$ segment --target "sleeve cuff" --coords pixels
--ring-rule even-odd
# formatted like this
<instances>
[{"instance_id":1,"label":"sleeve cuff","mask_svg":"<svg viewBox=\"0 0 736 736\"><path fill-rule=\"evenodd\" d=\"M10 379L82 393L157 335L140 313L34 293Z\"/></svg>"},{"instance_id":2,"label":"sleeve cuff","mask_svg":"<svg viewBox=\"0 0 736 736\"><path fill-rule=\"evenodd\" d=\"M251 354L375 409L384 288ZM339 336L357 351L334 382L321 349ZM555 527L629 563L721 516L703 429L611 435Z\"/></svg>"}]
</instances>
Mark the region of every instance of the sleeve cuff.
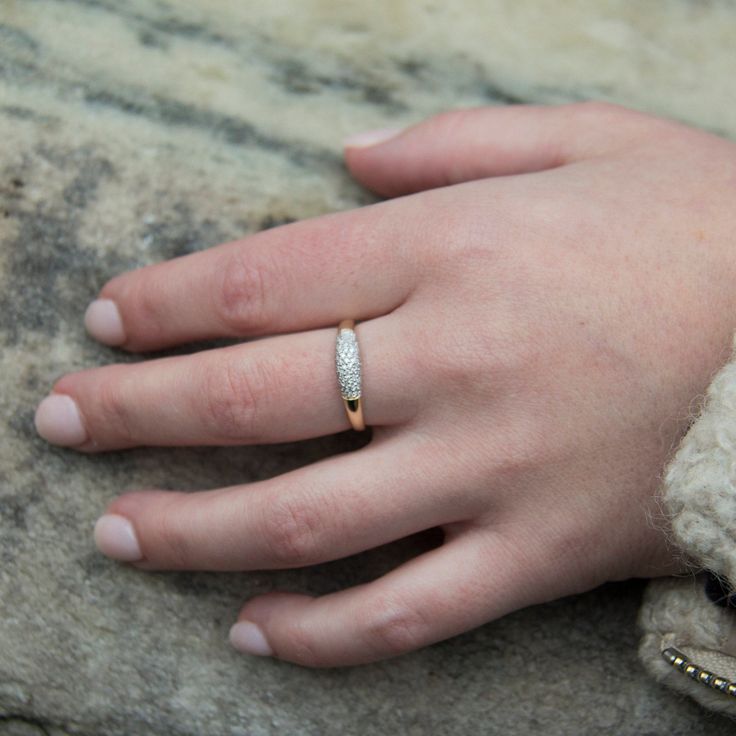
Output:
<instances>
[{"instance_id":1,"label":"sleeve cuff","mask_svg":"<svg viewBox=\"0 0 736 736\"><path fill-rule=\"evenodd\" d=\"M656 680L678 692L690 696L707 708L736 717L736 608L716 605L706 593L706 581L709 570L728 583L732 590L736 587L736 340L734 335L730 359L712 378L699 414L686 433L665 471L661 504L669 525L671 540L692 562L692 573L683 577L661 578L651 580L645 591L637 623L642 634L638 654L645 668Z\"/></svg>"}]
</instances>

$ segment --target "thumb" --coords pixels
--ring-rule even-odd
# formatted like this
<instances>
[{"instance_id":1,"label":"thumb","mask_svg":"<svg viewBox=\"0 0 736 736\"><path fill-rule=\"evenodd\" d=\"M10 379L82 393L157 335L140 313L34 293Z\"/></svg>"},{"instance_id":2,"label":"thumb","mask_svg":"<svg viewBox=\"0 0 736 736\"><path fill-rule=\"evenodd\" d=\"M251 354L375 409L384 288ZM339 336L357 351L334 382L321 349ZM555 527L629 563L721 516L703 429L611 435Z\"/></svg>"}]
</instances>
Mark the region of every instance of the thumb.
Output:
<instances>
[{"instance_id":1,"label":"thumb","mask_svg":"<svg viewBox=\"0 0 736 736\"><path fill-rule=\"evenodd\" d=\"M588 102L553 106L521 105L459 109L439 114L406 129L372 131L348 138L345 143L346 163L353 176L366 187L384 196L396 196L477 179L545 170L610 151L616 145L629 140L644 129L643 121L652 119L647 116L609 103Z\"/></svg>"}]
</instances>

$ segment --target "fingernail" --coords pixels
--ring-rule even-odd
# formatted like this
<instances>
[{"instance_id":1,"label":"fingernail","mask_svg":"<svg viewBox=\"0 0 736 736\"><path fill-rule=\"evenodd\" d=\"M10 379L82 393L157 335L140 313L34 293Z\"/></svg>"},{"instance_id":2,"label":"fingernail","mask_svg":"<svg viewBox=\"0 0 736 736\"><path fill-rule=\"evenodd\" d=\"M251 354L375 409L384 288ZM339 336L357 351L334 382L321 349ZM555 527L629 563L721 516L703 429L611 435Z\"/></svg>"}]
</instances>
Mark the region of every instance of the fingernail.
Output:
<instances>
[{"instance_id":1,"label":"fingernail","mask_svg":"<svg viewBox=\"0 0 736 736\"><path fill-rule=\"evenodd\" d=\"M76 403L70 396L61 394L50 394L41 401L36 410L35 417L35 425L39 435L52 444L64 446L74 446L82 444L87 438L87 433L83 425L79 411Z\"/></svg>"},{"instance_id":2,"label":"fingernail","mask_svg":"<svg viewBox=\"0 0 736 736\"><path fill-rule=\"evenodd\" d=\"M345 148L363 148L372 146L387 141L400 133L404 129L400 128L382 128L363 132L351 136L346 139L343 144Z\"/></svg>"},{"instance_id":3,"label":"fingernail","mask_svg":"<svg viewBox=\"0 0 736 736\"><path fill-rule=\"evenodd\" d=\"M229 639L232 646L238 651L259 656L271 656L273 651L261 629L255 623L248 621L239 621L231 627L229 634Z\"/></svg>"},{"instance_id":4,"label":"fingernail","mask_svg":"<svg viewBox=\"0 0 736 736\"><path fill-rule=\"evenodd\" d=\"M94 530L94 540L99 550L104 554L114 559L129 562L142 560L142 555L135 531L130 521L125 517L115 514L107 514L102 516L97 520Z\"/></svg>"},{"instance_id":5,"label":"fingernail","mask_svg":"<svg viewBox=\"0 0 736 736\"><path fill-rule=\"evenodd\" d=\"M121 345L126 341L126 337L120 313L115 302L108 299L99 299L90 303L85 313L84 320L85 327L91 336L102 343L113 346Z\"/></svg>"}]
</instances>

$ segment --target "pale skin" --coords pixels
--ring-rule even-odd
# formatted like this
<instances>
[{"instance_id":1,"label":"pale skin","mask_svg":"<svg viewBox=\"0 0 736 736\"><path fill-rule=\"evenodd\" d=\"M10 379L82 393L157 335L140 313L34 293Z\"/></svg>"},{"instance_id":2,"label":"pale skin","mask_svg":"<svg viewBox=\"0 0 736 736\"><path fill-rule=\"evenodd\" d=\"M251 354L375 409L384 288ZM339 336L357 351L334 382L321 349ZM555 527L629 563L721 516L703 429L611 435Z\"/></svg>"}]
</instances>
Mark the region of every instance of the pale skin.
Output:
<instances>
[{"instance_id":1,"label":"pale skin","mask_svg":"<svg viewBox=\"0 0 736 736\"><path fill-rule=\"evenodd\" d=\"M90 453L138 446L263 444L312 438L351 428L337 388L334 363L335 326L344 318L354 318L363 362L364 417L374 436L366 446L266 480L198 493L144 490L123 494L111 502L94 535L102 552L142 569L253 570L301 567L344 557L435 526L445 531L444 543L369 583L317 597L276 590L245 602L230 638L236 648L313 667L360 664L410 652L530 605L585 591L608 581L684 573L688 566L668 542L657 496L664 466L687 428L693 404L727 356L736 319L736 146L717 136L614 106L592 103L548 107L520 106L453 111L432 118L379 142L357 141L345 148L347 167L359 182L389 199L378 204L286 225L177 259L118 275L103 287L86 320L92 336L130 351L150 351L207 338L259 336L263 339L188 355L94 368L62 376L36 412L37 429L50 441Z\"/></svg>"}]
</instances>

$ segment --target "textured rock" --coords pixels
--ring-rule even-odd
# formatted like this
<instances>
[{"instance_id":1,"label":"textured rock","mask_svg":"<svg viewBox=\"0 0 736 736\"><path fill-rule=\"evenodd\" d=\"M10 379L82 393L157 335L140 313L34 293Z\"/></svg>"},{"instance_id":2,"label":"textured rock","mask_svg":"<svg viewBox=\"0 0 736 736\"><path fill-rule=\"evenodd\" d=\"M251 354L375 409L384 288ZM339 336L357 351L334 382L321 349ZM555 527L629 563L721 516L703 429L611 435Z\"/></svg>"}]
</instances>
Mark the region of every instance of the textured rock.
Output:
<instances>
[{"instance_id":1,"label":"textured rock","mask_svg":"<svg viewBox=\"0 0 736 736\"><path fill-rule=\"evenodd\" d=\"M33 432L32 411L55 377L72 369L133 358L87 340L80 317L104 280L121 270L206 247L262 228L372 201L349 178L341 165L340 139L360 129L403 124L450 106L516 101L554 101L600 97L668 114L733 136L736 130L733 100L735 15L726 3L671 0L656 3L469 0L445 4L388 0L369 5L311 0L269 3L6 0L0 4L0 362L2 372L0 470L0 734L339 734L592 733L641 734L730 733L733 725L660 687L637 662L636 616L643 582L613 583L595 591L522 611L414 654L353 669L309 670L281 662L237 656L227 644L227 631L242 601L275 587L322 593L369 579L437 541L430 533L341 561L297 571L235 574L146 574L114 564L94 551L91 525L110 498L128 487L204 488L267 477L365 441L348 434L299 444L227 449L154 449L85 456L47 446Z\"/></svg>"}]
</instances>

